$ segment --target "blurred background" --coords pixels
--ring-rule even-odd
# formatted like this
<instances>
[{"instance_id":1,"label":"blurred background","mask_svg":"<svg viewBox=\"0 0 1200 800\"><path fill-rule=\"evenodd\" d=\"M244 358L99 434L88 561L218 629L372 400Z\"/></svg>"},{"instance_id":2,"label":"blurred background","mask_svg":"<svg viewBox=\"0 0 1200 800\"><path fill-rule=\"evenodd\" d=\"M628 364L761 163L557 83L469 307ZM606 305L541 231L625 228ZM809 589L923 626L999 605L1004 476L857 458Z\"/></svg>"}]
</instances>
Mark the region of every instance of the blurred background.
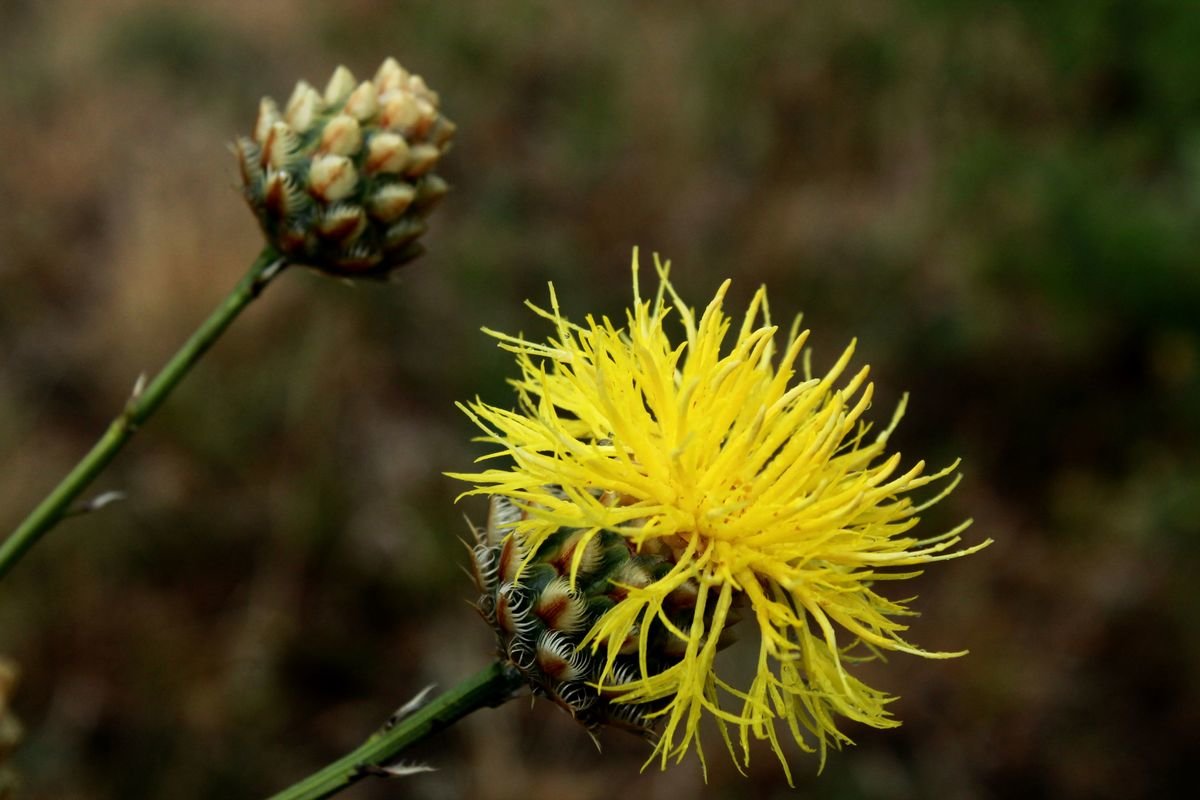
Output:
<instances>
[{"instance_id":1,"label":"blurred background","mask_svg":"<svg viewBox=\"0 0 1200 800\"><path fill-rule=\"evenodd\" d=\"M1146 798L1194 783L1200 724L1200 9L1193 0L861 0L833 3L302 2L0 1L0 530L9 531L101 433L142 371L157 369L240 276L261 245L226 144L252 126L260 95L285 99L299 77L321 86L339 62L366 78L388 54L425 76L460 132L442 172L454 186L425 239L429 252L391 284L350 286L295 269L251 307L92 490L124 490L128 500L56 528L0 586L0 647L23 671L11 702L27 733L13 760L27 798L245 798L274 792L353 746L427 682L448 686L488 663L493 639L467 604L463 515L483 516L441 472L465 469L482 450L453 401L478 395L504 405L512 363L478 328L547 333L521 305L553 280L568 314L620 313L628 301L630 248L670 256L679 291L700 304L729 276L735 307L766 282L777 317L803 310L819 367L859 336L859 363L873 364L881 422L904 390L913 398L895 440L909 461L964 459L965 482L925 520L931 533L973 516L967 540L996 539L982 555L934 567L917 584L912 639L932 649L971 649L966 658L937 663L900 655L863 672L901 698L892 707L905 726L885 733L847 725L858 746L833 754L819 777L816 759L796 754L797 794L764 750L741 778L711 736L708 786L693 759L666 773L638 771L648 747L615 731L605 735L603 756L563 713L523 701L480 713L412 752L440 770L392 784L360 783L345 798L811 797L816 798Z\"/></svg>"}]
</instances>

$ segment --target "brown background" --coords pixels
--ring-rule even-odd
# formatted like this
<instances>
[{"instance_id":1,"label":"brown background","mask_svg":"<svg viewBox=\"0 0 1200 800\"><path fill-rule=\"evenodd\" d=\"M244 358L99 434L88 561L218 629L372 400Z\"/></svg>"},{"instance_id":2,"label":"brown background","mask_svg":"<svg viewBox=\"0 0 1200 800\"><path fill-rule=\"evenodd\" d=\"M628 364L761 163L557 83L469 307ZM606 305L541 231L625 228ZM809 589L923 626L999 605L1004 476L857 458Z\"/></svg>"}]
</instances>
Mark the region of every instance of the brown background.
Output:
<instances>
[{"instance_id":1,"label":"brown background","mask_svg":"<svg viewBox=\"0 0 1200 800\"><path fill-rule=\"evenodd\" d=\"M156 369L234 282L257 251L260 236L237 194L227 142L251 127L259 95L285 98L300 76L321 86L338 62L367 77L389 53L428 79L461 131L444 170L455 190L434 218L426 255L392 284L349 286L300 271L285 275L244 316L94 488L125 490L129 500L56 529L0 586L0 648L24 668L15 706L29 733L16 761L29 799L262 797L345 751L428 681L449 685L487 663L492 641L464 601L462 514L481 515L442 471L466 468L481 451L453 401L476 395L507 404L511 362L477 328L546 332L520 304L554 280L569 314L619 313L628 299L628 257L634 244L672 257L681 293L703 303L726 275L739 306L765 281L777 316L804 310L819 366L855 335L877 379L877 421L907 389L913 400L895 441L910 460L964 458L966 481L928 520L930 531L973 515L969 539L997 539L983 555L933 568L918 584L913 639L933 649L970 648L965 659L934 663L899 655L864 672L898 695L899 731L847 728L859 745L831 756L822 776L809 756L793 759L801 791L792 795L765 751L740 778L710 738L710 785L692 760L666 773L638 772L646 747L613 732L599 756L583 733L555 709L519 702L477 715L414 753L440 770L393 785L361 784L347 798L533 797L1110 798L1163 797L1192 773L1198 753L1200 514L1200 16L1194 3L1066 0L799 3L261 2L3 2L0 20L0 528L10 528L87 448L122 404L139 371Z\"/></svg>"}]
</instances>

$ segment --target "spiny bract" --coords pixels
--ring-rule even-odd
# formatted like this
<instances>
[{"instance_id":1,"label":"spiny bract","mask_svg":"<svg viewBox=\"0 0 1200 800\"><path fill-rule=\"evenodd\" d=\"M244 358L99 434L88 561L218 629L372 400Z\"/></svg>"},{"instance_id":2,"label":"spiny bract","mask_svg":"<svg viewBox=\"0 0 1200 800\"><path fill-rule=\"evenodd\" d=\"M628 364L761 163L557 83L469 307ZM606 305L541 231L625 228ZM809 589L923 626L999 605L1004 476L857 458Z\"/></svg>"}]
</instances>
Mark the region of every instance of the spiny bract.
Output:
<instances>
[{"instance_id":1,"label":"spiny bract","mask_svg":"<svg viewBox=\"0 0 1200 800\"><path fill-rule=\"evenodd\" d=\"M656 673L679 661L684 652L681 641L662 625L654 625L642 647L635 632L623 642L611 666L581 649L583 638L604 613L628 596L630 589L646 587L670 571L671 559L652 545L637 553L625 538L606 530L591 536L584 529L560 528L531 552L516 530L529 515L505 496L492 495L487 527L475 530L476 541L472 551L473 576L481 593L476 608L497 633L500 653L522 673L536 693L550 698L591 729L607 723L648 735L653 731L652 713L663 708L662 702L626 704L615 699L639 678L643 654L648 669ZM690 580L668 594L665 611L677 626L688 625L695 608L698 584ZM619 496L612 493L598 499L611 503L619 502Z\"/></svg>"},{"instance_id":2,"label":"spiny bract","mask_svg":"<svg viewBox=\"0 0 1200 800\"><path fill-rule=\"evenodd\" d=\"M551 285L551 310L530 307L555 327L546 344L487 330L518 358L516 411L476 401L464 409L496 449L481 459L505 458L507 464L456 477L476 484L467 494L490 494L494 516L474 551L483 612L499 633L505 656L524 672L536 690L550 694L588 725L615 719L661 730L652 759L681 760L698 739L702 717L713 716L731 755L748 765L751 737L767 741L789 774L779 728L807 752L848 743L838 717L882 728L899 724L885 709L891 698L852 675L851 665L890 649L938 659L958 654L924 651L902 638L906 601L887 599L880 587L919 574L913 567L973 553L990 542L955 550L968 523L922 539L910 534L921 512L954 489L956 463L927 475L922 461L902 471L900 455L886 453L888 439L904 408L874 437L864 418L874 392L865 367L845 378L853 342L824 376L813 376L798 319L780 352L762 288L755 294L740 325L724 312L727 280L698 318L669 284L667 265L658 263L659 287L652 300L641 297L634 254L634 304L622 329L605 317L572 324L561 314ZM739 616L758 629L757 657L750 685L737 685L715 661ZM908 493L947 478L943 490L917 504ZM673 315L683 332L682 341L671 341L664 324Z\"/></svg>"},{"instance_id":3,"label":"spiny bract","mask_svg":"<svg viewBox=\"0 0 1200 800\"><path fill-rule=\"evenodd\" d=\"M262 99L253 137L240 137L235 144L245 197L270 242L291 261L343 276L382 275L417 257L423 251L417 240L426 229L425 218L447 191L447 183L433 172L453 137L455 126L438 111L439 96L427 87L421 76L408 73L391 57L382 64L373 80L358 83L347 68L338 66L322 94L303 80L298 83L282 113L272 98Z\"/></svg>"}]
</instances>

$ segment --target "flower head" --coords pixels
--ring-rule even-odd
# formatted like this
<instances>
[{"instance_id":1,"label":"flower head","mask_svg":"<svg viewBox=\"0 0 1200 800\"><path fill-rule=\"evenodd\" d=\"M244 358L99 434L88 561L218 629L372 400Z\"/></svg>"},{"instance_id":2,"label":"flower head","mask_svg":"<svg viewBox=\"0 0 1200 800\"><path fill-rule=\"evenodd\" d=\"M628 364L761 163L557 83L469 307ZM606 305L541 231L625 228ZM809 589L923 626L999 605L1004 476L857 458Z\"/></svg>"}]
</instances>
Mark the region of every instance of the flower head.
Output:
<instances>
[{"instance_id":1,"label":"flower head","mask_svg":"<svg viewBox=\"0 0 1200 800\"><path fill-rule=\"evenodd\" d=\"M739 322L724 311L728 280L699 315L679 298L668 279L668 265L656 262L660 285L649 299L641 295L634 253L634 304L621 328L605 317L573 324L561 314L552 286L549 310L529 306L555 328L546 344L488 330L518 361L516 411L477 401L464 408L496 449L481 459L507 458L506 464L459 476L493 498L493 518L475 551L482 612L497 625L509 659L527 672L536 688L553 696L589 725L629 716L660 729L654 755L664 766L698 744L701 718L714 717L734 758L748 763L750 738L767 740L787 770L782 737L790 737L807 752L850 742L839 726L839 716L879 728L898 725L885 709L890 697L855 678L851 665L891 649L937 659L959 654L927 652L903 639L908 606L881 593L888 581L913 577L921 565L969 554L989 543L956 549L968 521L947 532L917 536L918 513L954 489L956 463L929 473L922 462L903 468L900 454L887 453L888 437L903 413L903 401L886 427L874 434L865 419L873 393L866 367L850 372L853 342L826 374L813 376L798 319L781 347L761 288ZM545 678L539 643L552 632L563 663L575 659L574 677L584 676L603 702L601 715L563 697L560 677ZM756 670L748 685L736 685L715 662L738 618L758 632ZM555 631L556 618L521 609L549 604L548 593L567 597L581 609L566 631ZM524 637L536 643L524 667L511 650ZM942 490L917 502L911 492L941 482Z\"/></svg>"},{"instance_id":2,"label":"flower head","mask_svg":"<svg viewBox=\"0 0 1200 800\"><path fill-rule=\"evenodd\" d=\"M426 228L425 218L447 191L447 184L433 171L454 136L455 126L438 111L439 98L418 75L412 75L389 57L372 80L358 83L346 67L337 67L323 93L301 80L282 111L272 98L263 98L252 137L240 137L235 145L245 197L270 242L292 261L343 276L383 275L417 257L422 249L417 240Z\"/></svg>"}]
</instances>

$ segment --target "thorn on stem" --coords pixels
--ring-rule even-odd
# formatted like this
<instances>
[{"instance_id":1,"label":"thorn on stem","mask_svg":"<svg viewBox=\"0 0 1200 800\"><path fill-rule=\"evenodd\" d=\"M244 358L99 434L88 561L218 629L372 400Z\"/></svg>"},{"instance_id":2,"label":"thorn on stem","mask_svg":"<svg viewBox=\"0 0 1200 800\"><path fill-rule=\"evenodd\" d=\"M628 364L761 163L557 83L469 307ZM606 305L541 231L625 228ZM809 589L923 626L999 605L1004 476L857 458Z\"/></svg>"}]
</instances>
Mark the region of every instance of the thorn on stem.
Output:
<instances>
[{"instance_id":1,"label":"thorn on stem","mask_svg":"<svg viewBox=\"0 0 1200 800\"><path fill-rule=\"evenodd\" d=\"M143 371L136 379L126 403L122 415L124 423L132 430L136 430L138 426L135 416L137 405L141 399L145 391L148 381L147 374Z\"/></svg>"},{"instance_id":2,"label":"thorn on stem","mask_svg":"<svg viewBox=\"0 0 1200 800\"><path fill-rule=\"evenodd\" d=\"M384 727L384 731L389 730L402 720L418 710L426 704L428 696L436 687L436 684L430 684L426 686L394 712L388 719Z\"/></svg>"},{"instance_id":3,"label":"thorn on stem","mask_svg":"<svg viewBox=\"0 0 1200 800\"><path fill-rule=\"evenodd\" d=\"M390 779L405 777L416 774L436 771L436 768L425 764L399 762L392 765L361 765L358 770L366 775Z\"/></svg>"},{"instance_id":4,"label":"thorn on stem","mask_svg":"<svg viewBox=\"0 0 1200 800\"><path fill-rule=\"evenodd\" d=\"M256 298L266 285L282 271L289 263L286 259L281 257L272 262L258 276L255 280L251 288L251 296Z\"/></svg>"},{"instance_id":5,"label":"thorn on stem","mask_svg":"<svg viewBox=\"0 0 1200 800\"><path fill-rule=\"evenodd\" d=\"M132 388L126 404L127 413L131 412L143 395L148 381L147 374L143 371L137 377Z\"/></svg>"},{"instance_id":6,"label":"thorn on stem","mask_svg":"<svg viewBox=\"0 0 1200 800\"><path fill-rule=\"evenodd\" d=\"M109 505L126 499L126 493L119 491L105 492L86 502L76 506L62 516L67 517L81 515L97 511Z\"/></svg>"}]
</instances>

